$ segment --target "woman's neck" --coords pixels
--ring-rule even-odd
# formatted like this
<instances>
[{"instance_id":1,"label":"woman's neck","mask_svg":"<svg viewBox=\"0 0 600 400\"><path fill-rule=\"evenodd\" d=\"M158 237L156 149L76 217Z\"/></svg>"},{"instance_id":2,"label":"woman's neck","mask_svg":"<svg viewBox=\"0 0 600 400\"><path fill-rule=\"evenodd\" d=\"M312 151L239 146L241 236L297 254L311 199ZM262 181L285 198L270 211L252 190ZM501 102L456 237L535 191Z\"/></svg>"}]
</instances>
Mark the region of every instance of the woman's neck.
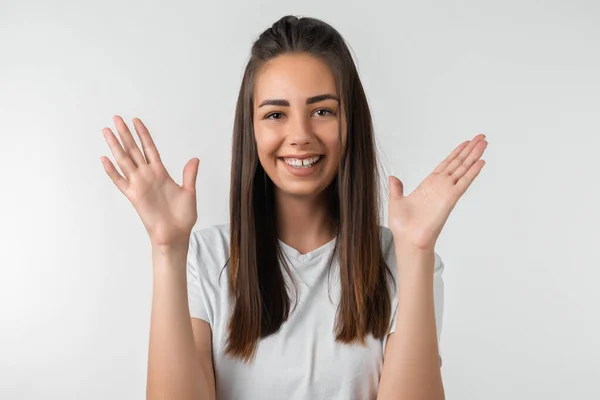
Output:
<instances>
[{"instance_id":1,"label":"woman's neck","mask_svg":"<svg viewBox=\"0 0 600 400\"><path fill-rule=\"evenodd\" d=\"M278 238L288 245L296 249L302 254L312 251L331 241L337 233L323 194L314 198L291 196L280 193L276 193L275 198L276 198L277 226Z\"/></svg>"}]
</instances>

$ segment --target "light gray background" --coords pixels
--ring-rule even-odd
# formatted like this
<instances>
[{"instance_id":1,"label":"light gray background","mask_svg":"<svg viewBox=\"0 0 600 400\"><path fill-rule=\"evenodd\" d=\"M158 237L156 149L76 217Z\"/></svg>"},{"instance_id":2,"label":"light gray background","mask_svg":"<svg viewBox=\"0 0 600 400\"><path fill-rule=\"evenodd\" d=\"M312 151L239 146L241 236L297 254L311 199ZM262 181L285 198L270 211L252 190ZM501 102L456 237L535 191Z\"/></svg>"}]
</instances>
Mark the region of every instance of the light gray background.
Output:
<instances>
[{"instance_id":1,"label":"light gray background","mask_svg":"<svg viewBox=\"0 0 600 400\"><path fill-rule=\"evenodd\" d=\"M198 181L199 227L227 221L231 134L236 97L252 41L275 20L286 14L313 16L329 22L343 34L353 49L374 117L378 145L385 171L399 176L408 194L458 144L480 132L488 135L487 165L450 216L436 249L446 263L445 317L442 336L443 376L448 399L600 399L600 344L598 234L600 197L597 154L600 144L600 5L594 1L378 1L237 2L0 1L0 399L144 399L152 280L151 257L148 237L135 210L107 177L99 159L103 154L115 161L100 131L119 113L131 127L131 118L140 117L150 129L170 173L180 184L183 165L193 156L201 159Z\"/></svg>"}]
</instances>

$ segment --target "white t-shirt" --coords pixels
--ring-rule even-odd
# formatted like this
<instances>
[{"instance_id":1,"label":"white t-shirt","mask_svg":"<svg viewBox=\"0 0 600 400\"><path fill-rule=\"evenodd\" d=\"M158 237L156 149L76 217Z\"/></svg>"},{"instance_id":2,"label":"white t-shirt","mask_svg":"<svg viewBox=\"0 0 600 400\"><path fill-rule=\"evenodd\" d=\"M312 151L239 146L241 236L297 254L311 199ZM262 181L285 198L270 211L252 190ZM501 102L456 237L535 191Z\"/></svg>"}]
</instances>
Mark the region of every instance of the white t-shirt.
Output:
<instances>
[{"instance_id":1,"label":"white t-shirt","mask_svg":"<svg viewBox=\"0 0 600 400\"><path fill-rule=\"evenodd\" d=\"M376 339L370 334L366 337L366 347L335 342L334 326L336 311L340 296L339 276L337 260L333 261L329 279L328 267L336 239L306 254L302 254L279 239L279 241L295 279L299 301L294 310L294 292L292 288L292 312L276 333L259 341L256 356L249 364L225 355L224 350L227 338L227 328L231 300L228 294L228 266L223 269L229 257L229 223L194 230L191 235L187 263L187 280L190 315L208 322L212 329L212 340L217 396L219 400L242 399L279 400L283 398L290 400L375 400L382 368L386 338ZM386 262L394 276L396 290L392 290L392 318L389 334L395 331L397 304L397 270L392 233L387 227L381 226L383 252ZM443 303L443 263L437 252L435 256L434 295L437 333L439 342L442 323Z\"/></svg>"}]
</instances>

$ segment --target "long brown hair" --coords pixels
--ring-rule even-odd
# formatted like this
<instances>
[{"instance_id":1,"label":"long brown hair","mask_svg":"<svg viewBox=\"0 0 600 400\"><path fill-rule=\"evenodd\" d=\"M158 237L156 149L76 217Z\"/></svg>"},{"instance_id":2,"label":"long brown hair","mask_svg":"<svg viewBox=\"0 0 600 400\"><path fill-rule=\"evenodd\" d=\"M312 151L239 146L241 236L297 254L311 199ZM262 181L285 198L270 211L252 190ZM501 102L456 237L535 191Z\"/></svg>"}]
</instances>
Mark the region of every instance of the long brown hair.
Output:
<instances>
[{"instance_id":1,"label":"long brown hair","mask_svg":"<svg viewBox=\"0 0 600 400\"><path fill-rule=\"evenodd\" d=\"M363 342L367 334L381 339L388 332L391 307L387 273L392 275L382 255L379 221L380 215L379 176L371 115L363 88L351 55L343 38L332 26L320 20L306 17L284 16L261 34L253 44L238 96L233 133L230 198L230 233L229 288L234 304L228 326L229 332L225 353L247 362L254 357L258 340L277 332L290 313L290 298L283 273L291 273L279 246L275 220L274 183L267 175L259 162L253 128L253 97L256 73L268 60L286 53L305 52L325 62L331 69L336 80L337 93L343 105L347 126L346 148L342 149L338 173L326 190L329 212L337 228L334 255L338 259L341 293L335 324L336 340L344 343ZM340 122L340 147L342 142Z\"/></svg>"}]
</instances>

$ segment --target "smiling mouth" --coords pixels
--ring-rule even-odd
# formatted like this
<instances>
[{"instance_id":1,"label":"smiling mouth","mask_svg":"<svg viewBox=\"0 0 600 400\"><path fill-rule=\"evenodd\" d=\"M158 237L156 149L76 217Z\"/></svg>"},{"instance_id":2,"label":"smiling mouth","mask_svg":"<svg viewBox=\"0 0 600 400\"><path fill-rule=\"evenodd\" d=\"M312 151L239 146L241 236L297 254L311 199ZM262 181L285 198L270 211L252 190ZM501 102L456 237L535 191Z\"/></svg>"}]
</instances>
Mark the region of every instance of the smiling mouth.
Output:
<instances>
[{"instance_id":1,"label":"smiling mouth","mask_svg":"<svg viewBox=\"0 0 600 400\"><path fill-rule=\"evenodd\" d=\"M293 168L302 169L310 168L320 163L325 156L324 155L320 155L318 159L315 161L311 163L305 165L301 159L302 162L294 161L295 162L290 162L286 161L286 159L282 157L278 157L278 159L285 163L289 166Z\"/></svg>"}]
</instances>

